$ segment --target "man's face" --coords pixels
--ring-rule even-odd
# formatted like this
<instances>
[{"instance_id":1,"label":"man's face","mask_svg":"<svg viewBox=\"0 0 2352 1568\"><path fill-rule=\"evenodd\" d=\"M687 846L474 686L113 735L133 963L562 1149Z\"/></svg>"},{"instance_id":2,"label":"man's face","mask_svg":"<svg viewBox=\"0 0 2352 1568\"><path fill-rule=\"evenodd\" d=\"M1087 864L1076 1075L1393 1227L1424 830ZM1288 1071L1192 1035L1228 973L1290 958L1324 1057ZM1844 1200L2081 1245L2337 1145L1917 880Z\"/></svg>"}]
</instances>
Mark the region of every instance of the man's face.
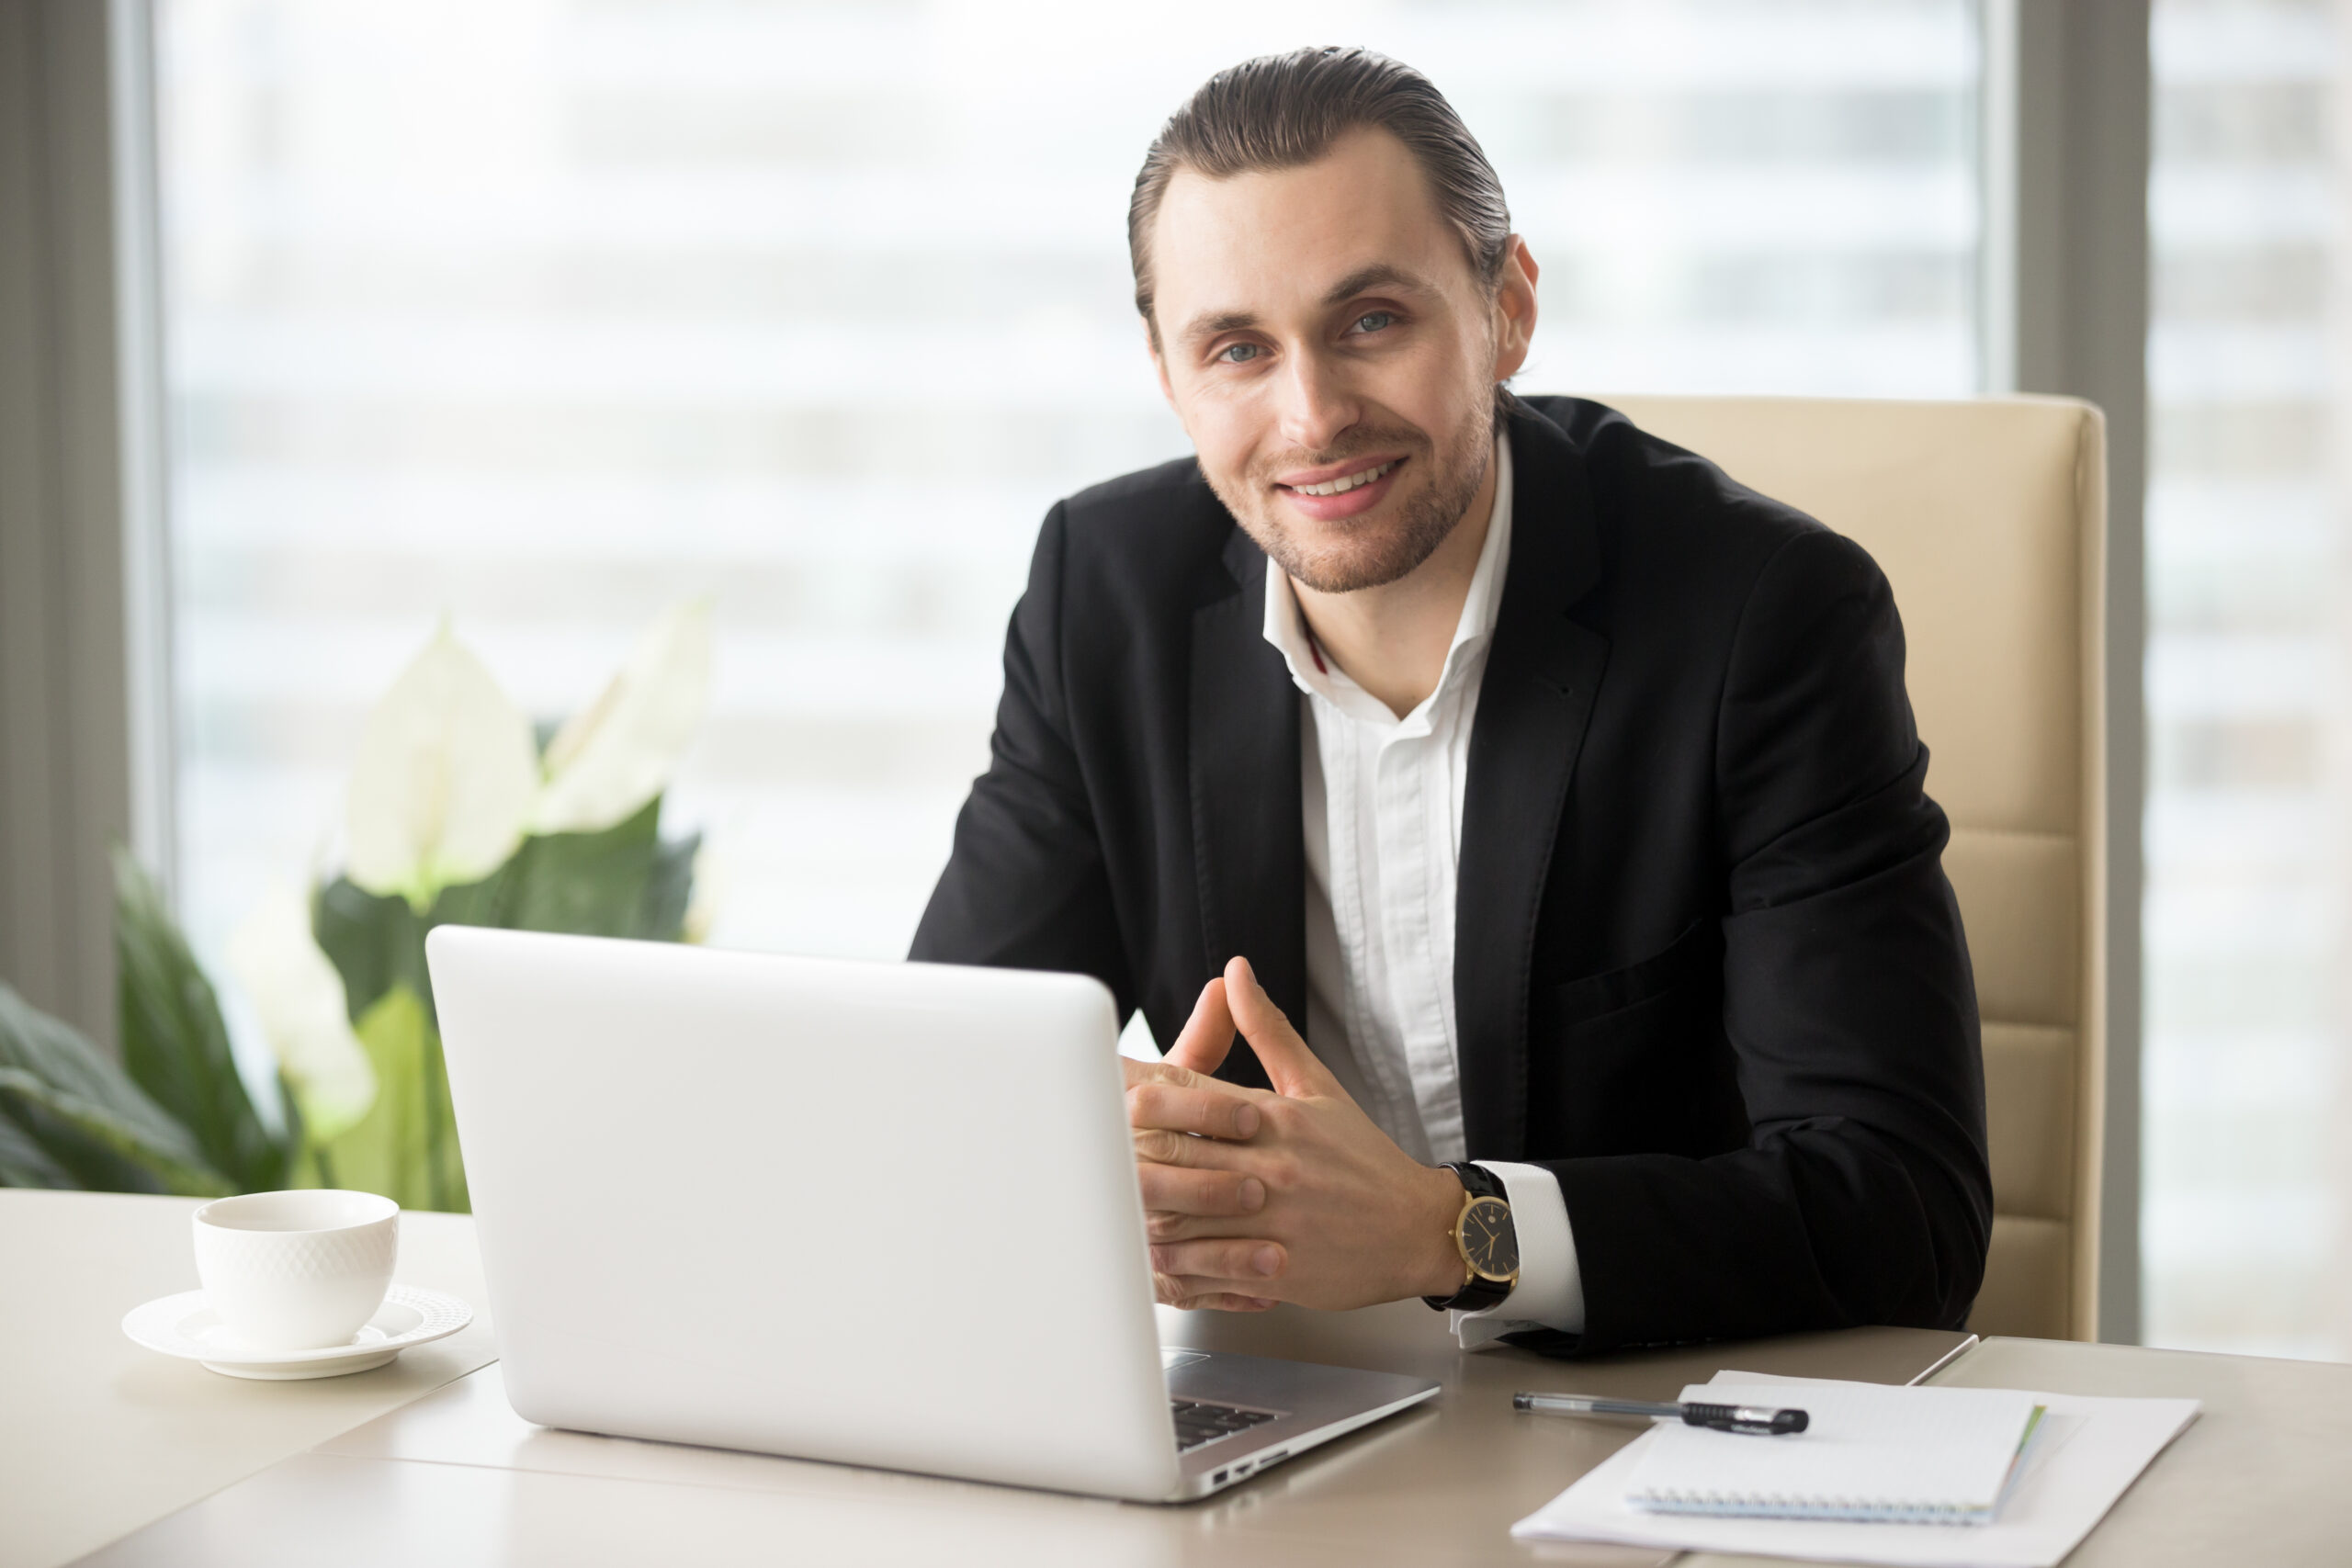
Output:
<instances>
[{"instance_id":1,"label":"man's face","mask_svg":"<svg viewBox=\"0 0 2352 1568\"><path fill-rule=\"evenodd\" d=\"M1303 167L1216 180L1180 169L1166 189L1150 236L1160 378L1216 492L1258 545L1300 583L1329 593L1379 586L1408 574L1443 542L1479 491L1491 460L1494 384L1519 368L1533 318L1532 267L1516 243L1499 292L1485 288L1408 150L1385 131L1360 130L1340 139L1324 158Z\"/></svg>"}]
</instances>

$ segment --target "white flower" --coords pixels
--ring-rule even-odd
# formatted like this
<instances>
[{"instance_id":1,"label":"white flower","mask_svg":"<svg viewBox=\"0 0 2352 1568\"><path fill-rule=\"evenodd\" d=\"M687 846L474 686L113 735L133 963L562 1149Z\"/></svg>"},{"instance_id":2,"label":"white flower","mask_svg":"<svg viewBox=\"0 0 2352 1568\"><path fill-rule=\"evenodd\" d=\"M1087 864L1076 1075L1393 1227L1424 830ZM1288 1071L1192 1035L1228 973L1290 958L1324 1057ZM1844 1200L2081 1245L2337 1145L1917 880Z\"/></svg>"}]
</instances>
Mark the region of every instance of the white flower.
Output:
<instances>
[{"instance_id":1,"label":"white flower","mask_svg":"<svg viewBox=\"0 0 2352 1568\"><path fill-rule=\"evenodd\" d=\"M544 760L548 778L530 819L533 832L599 832L628 819L663 790L697 731L708 705L711 676L710 600L681 601L666 608L640 637L616 675L594 704L569 718L550 742Z\"/></svg>"},{"instance_id":2,"label":"white flower","mask_svg":"<svg viewBox=\"0 0 2352 1568\"><path fill-rule=\"evenodd\" d=\"M356 1123L372 1105L379 1089L373 1068L348 1020L346 993L342 978L313 939L307 898L290 884L274 883L263 902L228 940L229 966L250 1000L296 1098L309 1142L324 1144Z\"/></svg>"},{"instance_id":3,"label":"white flower","mask_svg":"<svg viewBox=\"0 0 2352 1568\"><path fill-rule=\"evenodd\" d=\"M537 763L531 727L476 657L454 638L446 617L434 638L396 681L368 717L349 792L347 876L370 893L402 895L422 913L442 887L478 881L502 865L519 845L537 785Z\"/></svg>"}]
</instances>

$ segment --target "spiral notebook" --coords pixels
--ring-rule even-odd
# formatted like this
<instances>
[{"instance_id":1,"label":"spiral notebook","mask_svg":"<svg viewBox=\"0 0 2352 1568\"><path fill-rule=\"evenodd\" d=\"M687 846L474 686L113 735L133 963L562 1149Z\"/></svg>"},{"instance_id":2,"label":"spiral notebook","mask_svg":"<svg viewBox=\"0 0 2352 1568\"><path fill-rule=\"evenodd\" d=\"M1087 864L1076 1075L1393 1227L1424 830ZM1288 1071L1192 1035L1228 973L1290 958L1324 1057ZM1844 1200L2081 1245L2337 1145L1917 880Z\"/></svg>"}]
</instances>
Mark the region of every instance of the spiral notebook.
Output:
<instances>
[{"instance_id":1,"label":"spiral notebook","mask_svg":"<svg viewBox=\"0 0 2352 1568\"><path fill-rule=\"evenodd\" d=\"M2027 1402L2047 1409L1991 1523L1949 1525L1663 1512L1631 1507L1626 1494L1633 1475L1661 1439L1679 1437L1681 1427L1657 1426L1584 1475L1511 1530L1515 1540L1611 1542L1668 1551L1683 1550L1925 1568L2054 1568L2075 1550L2147 1467L2197 1417L2198 1401L2180 1399L2091 1397L2046 1392L2022 1393ZM1888 1390L1870 1385L1724 1371L1705 1390L1710 1404L1769 1397L1815 1412L1844 1404L1844 1392L1860 1387L1883 1393L1941 1393L1941 1389ZM1731 1440L1777 1445L1798 1439L1739 1438Z\"/></svg>"},{"instance_id":2,"label":"spiral notebook","mask_svg":"<svg viewBox=\"0 0 2352 1568\"><path fill-rule=\"evenodd\" d=\"M1736 1386L1739 1404L1802 1407L1810 1414L1806 1432L1787 1437L1756 1437L1678 1425L1658 1428L1627 1480L1624 1501L1647 1512L1752 1517L1949 1525L1989 1524L2028 1458L2043 1408L2032 1393L2001 1390L1760 1382ZM1722 1402L1728 1393L1721 1382L1683 1389L1682 1400Z\"/></svg>"}]
</instances>

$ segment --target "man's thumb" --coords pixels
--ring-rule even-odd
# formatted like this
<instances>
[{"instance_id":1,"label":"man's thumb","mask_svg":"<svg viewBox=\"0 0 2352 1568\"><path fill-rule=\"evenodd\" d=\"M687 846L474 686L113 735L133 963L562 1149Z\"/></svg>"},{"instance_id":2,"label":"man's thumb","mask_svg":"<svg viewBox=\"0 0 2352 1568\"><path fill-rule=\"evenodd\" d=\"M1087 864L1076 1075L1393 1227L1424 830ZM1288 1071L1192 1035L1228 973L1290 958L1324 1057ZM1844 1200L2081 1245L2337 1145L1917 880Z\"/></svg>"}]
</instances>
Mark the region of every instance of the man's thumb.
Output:
<instances>
[{"instance_id":1,"label":"man's thumb","mask_svg":"<svg viewBox=\"0 0 2352 1568\"><path fill-rule=\"evenodd\" d=\"M1257 1055L1276 1092L1287 1096L1344 1097L1340 1088L1258 981L1247 959L1237 954L1226 968L1224 989L1234 1021Z\"/></svg>"},{"instance_id":2,"label":"man's thumb","mask_svg":"<svg viewBox=\"0 0 2352 1568\"><path fill-rule=\"evenodd\" d=\"M1228 1055L1235 1034L1235 1021L1227 1004L1227 987L1221 977L1208 981L1184 1027L1163 1058L1166 1062L1204 1075L1213 1075Z\"/></svg>"}]
</instances>

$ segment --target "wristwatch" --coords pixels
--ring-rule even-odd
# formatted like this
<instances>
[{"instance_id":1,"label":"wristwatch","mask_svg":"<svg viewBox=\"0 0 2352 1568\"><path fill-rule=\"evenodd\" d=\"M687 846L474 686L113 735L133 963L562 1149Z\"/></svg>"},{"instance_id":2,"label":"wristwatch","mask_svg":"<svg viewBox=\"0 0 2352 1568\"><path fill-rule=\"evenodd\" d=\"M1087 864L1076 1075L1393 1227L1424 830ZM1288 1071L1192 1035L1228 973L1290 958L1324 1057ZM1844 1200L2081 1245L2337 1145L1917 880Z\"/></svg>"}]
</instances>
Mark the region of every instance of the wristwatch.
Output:
<instances>
[{"instance_id":1,"label":"wristwatch","mask_svg":"<svg viewBox=\"0 0 2352 1568\"><path fill-rule=\"evenodd\" d=\"M1482 1167L1466 1162L1450 1162L1443 1167L1453 1173L1464 1188L1464 1201L1451 1232L1464 1266L1466 1279L1462 1289L1450 1297L1424 1297L1425 1303L1436 1310L1480 1311L1504 1300L1515 1286L1521 1266L1512 1213L1500 1180Z\"/></svg>"}]
</instances>

